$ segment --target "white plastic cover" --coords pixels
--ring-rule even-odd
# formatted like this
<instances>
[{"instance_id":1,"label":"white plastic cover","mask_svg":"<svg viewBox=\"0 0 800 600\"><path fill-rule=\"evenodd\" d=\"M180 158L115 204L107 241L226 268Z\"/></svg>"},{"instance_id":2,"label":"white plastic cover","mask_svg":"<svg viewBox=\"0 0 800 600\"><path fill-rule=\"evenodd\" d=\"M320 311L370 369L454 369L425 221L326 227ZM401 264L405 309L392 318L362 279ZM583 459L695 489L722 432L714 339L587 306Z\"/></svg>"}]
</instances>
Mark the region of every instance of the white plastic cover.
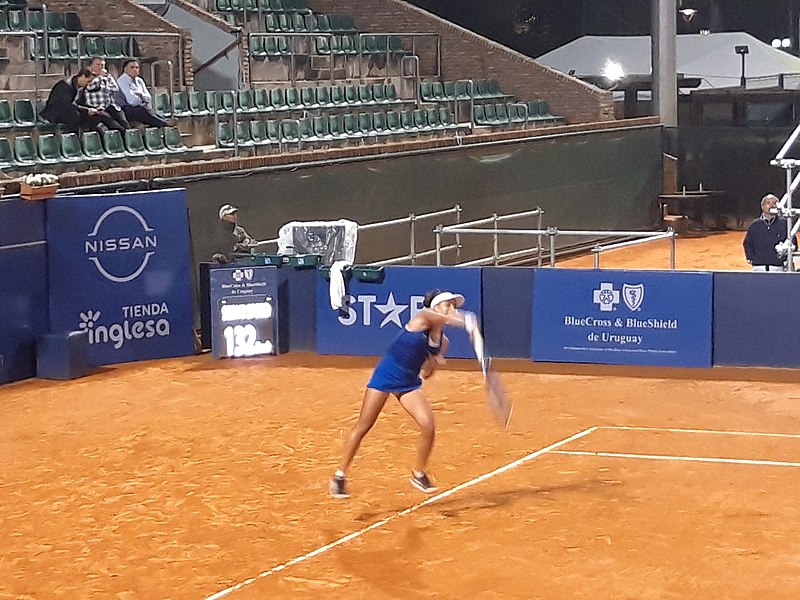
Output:
<instances>
[{"instance_id":1,"label":"white plastic cover","mask_svg":"<svg viewBox=\"0 0 800 600\"><path fill-rule=\"evenodd\" d=\"M340 260L353 263L355 259L357 239L358 223L349 220L342 219L335 221L289 222L279 229L278 253L287 255L298 254L314 254L322 256L321 263L329 265Z\"/></svg>"}]
</instances>

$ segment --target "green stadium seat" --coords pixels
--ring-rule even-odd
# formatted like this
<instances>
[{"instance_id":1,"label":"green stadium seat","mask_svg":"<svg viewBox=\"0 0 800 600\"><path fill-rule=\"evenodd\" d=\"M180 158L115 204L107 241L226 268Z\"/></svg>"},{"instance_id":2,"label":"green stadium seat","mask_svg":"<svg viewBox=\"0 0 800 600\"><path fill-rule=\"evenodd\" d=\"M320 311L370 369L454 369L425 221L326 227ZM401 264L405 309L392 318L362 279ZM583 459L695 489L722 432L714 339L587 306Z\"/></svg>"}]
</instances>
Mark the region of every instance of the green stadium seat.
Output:
<instances>
[{"instance_id":1,"label":"green stadium seat","mask_svg":"<svg viewBox=\"0 0 800 600\"><path fill-rule=\"evenodd\" d=\"M183 140L180 130L176 127L172 126L173 127L167 127L163 130L165 146L168 152L174 154L193 155L198 155L203 153L202 148L193 148L186 145Z\"/></svg>"},{"instance_id":2,"label":"green stadium seat","mask_svg":"<svg viewBox=\"0 0 800 600\"><path fill-rule=\"evenodd\" d=\"M444 92L443 100L456 100L455 86L455 82L451 81L447 81L443 83L443 94Z\"/></svg>"},{"instance_id":3,"label":"green stadium seat","mask_svg":"<svg viewBox=\"0 0 800 600\"><path fill-rule=\"evenodd\" d=\"M21 10L14 10L13 9L6 12L8 28L11 32L19 32L27 30L27 21L24 12Z\"/></svg>"},{"instance_id":4,"label":"green stadium seat","mask_svg":"<svg viewBox=\"0 0 800 600\"><path fill-rule=\"evenodd\" d=\"M9 31L9 26L7 17L5 12L1 10L0 11L0 32L5 32Z\"/></svg>"},{"instance_id":5,"label":"green stadium seat","mask_svg":"<svg viewBox=\"0 0 800 600\"><path fill-rule=\"evenodd\" d=\"M176 114L189 114L195 117L201 117L209 115L210 112L207 106L207 97L206 93L198 91L190 91L186 97L186 103L185 105L186 113L182 112L178 113L178 105L175 106ZM186 94L184 91L180 94ZM173 94L173 98L175 102L175 97ZM184 105L180 106L182 110Z\"/></svg>"},{"instance_id":6,"label":"green stadium seat","mask_svg":"<svg viewBox=\"0 0 800 600\"><path fill-rule=\"evenodd\" d=\"M496 126L501 123L496 113L495 105L493 103L489 103L482 106L484 114L484 118L482 124L489 126ZM479 105L476 105L476 109Z\"/></svg>"},{"instance_id":7,"label":"green stadium seat","mask_svg":"<svg viewBox=\"0 0 800 600\"><path fill-rule=\"evenodd\" d=\"M420 83L420 96L423 101L430 102L435 100L432 90L432 83L424 81Z\"/></svg>"},{"instance_id":8,"label":"green stadium seat","mask_svg":"<svg viewBox=\"0 0 800 600\"><path fill-rule=\"evenodd\" d=\"M385 113L377 112L372 115L373 127L378 136L386 137L392 134L391 130L388 127L387 117Z\"/></svg>"},{"instance_id":9,"label":"green stadium seat","mask_svg":"<svg viewBox=\"0 0 800 600\"><path fill-rule=\"evenodd\" d=\"M60 152L64 161L70 163L84 162L86 159L83 154L78 134L70 132L68 133L62 133L60 137Z\"/></svg>"},{"instance_id":10,"label":"green stadium seat","mask_svg":"<svg viewBox=\"0 0 800 600\"><path fill-rule=\"evenodd\" d=\"M254 113L258 112L258 108L255 105L253 90L246 89L244 90L238 90L236 97L239 111L246 113Z\"/></svg>"},{"instance_id":11,"label":"green stadium seat","mask_svg":"<svg viewBox=\"0 0 800 600\"><path fill-rule=\"evenodd\" d=\"M509 122L513 124L524 124L528 121L527 116L527 106L523 104L508 104L507 107L509 119Z\"/></svg>"},{"instance_id":12,"label":"green stadium seat","mask_svg":"<svg viewBox=\"0 0 800 600\"><path fill-rule=\"evenodd\" d=\"M414 109L413 112L413 118L414 124L418 131L424 132L430 129L425 111L426 110L420 109Z\"/></svg>"},{"instance_id":13,"label":"green stadium seat","mask_svg":"<svg viewBox=\"0 0 800 600\"><path fill-rule=\"evenodd\" d=\"M372 86L372 98L375 104L384 104L389 102L386 96L386 86L382 83L374 83Z\"/></svg>"},{"instance_id":14,"label":"green stadium seat","mask_svg":"<svg viewBox=\"0 0 800 600\"><path fill-rule=\"evenodd\" d=\"M79 17L77 13L73 11L64 11L64 30L68 32L80 32L82 29L82 25Z\"/></svg>"},{"instance_id":15,"label":"green stadium seat","mask_svg":"<svg viewBox=\"0 0 800 600\"><path fill-rule=\"evenodd\" d=\"M293 110L297 109L301 109L303 106L302 100L300 96L299 90L296 88L286 88L286 102L288 109Z\"/></svg>"},{"instance_id":16,"label":"green stadium seat","mask_svg":"<svg viewBox=\"0 0 800 600\"><path fill-rule=\"evenodd\" d=\"M297 143L299 145L300 141L299 122L295 120L285 120L280 123L280 131L282 142L292 144Z\"/></svg>"},{"instance_id":17,"label":"green stadium seat","mask_svg":"<svg viewBox=\"0 0 800 600\"><path fill-rule=\"evenodd\" d=\"M403 128L406 133L418 133L419 129L415 123L413 111L409 110L404 110L400 112L401 124Z\"/></svg>"},{"instance_id":18,"label":"green stadium seat","mask_svg":"<svg viewBox=\"0 0 800 600\"><path fill-rule=\"evenodd\" d=\"M443 127L448 130L455 130L459 128L459 125L455 121L452 113L449 108L445 107L439 107L439 120Z\"/></svg>"},{"instance_id":19,"label":"green stadium seat","mask_svg":"<svg viewBox=\"0 0 800 600\"><path fill-rule=\"evenodd\" d=\"M330 55L332 52L331 38L326 37L322 36L318 36L314 38L315 50L316 54L323 55Z\"/></svg>"},{"instance_id":20,"label":"green stadium seat","mask_svg":"<svg viewBox=\"0 0 800 600\"><path fill-rule=\"evenodd\" d=\"M81 56L88 59L94 56L106 56L105 45L103 38L94 36L90 36L82 38L82 48L80 48Z\"/></svg>"},{"instance_id":21,"label":"green stadium seat","mask_svg":"<svg viewBox=\"0 0 800 600\"><path fill-rule=\"evenodd\" d=\"M271 13L267 13L264 20L266 32L271 33L279 33L282 31L281 26L279 20L277 16Z\"/></svg>"},{"instance_id":22,"label":"green stadium seat","mask_svg":"<svg viewBox=\"0 0 800 600\"><path fill-rule=\"evenodd\" d=\"M287 110L288 106L286 98L286 88L272 88L270 91L270 102L274 110Z\"/></svg>"},{"instance_id":23,"label":"green stadium seat","mask_svg":"<svg viewBox=\"0 0 800 600\"><path fill-rule=\"evenodd\" d=\"M319 105L317 101L316 89L312 87L305 86L300 89L300 93L301 101L304 107L308 109L312 109L319 108Z\"/></svg>"},{"instance_id":24,"label":"green stadium seat","mask_svg":"<svg viewBox=\"0 0 800 600\"><path fill-rule=\"evenodd\" d=\"M356 115L350 113L343 116L343 125L344 131L348 138L353 139L361 139L361 132Z\"/></svg>"},{"instance_id":25,"label":"green stadium seat","mask_svg":"<svg viewBox=\"0 0 800 600\"><path fill-rule=\"evenodd\" d=\"M317 137L314 131L312 119L308 118L303 118L298 121L298 133L301 143L313 143L321 141Z\"/></svg>"},{"instance_id":26,"label":"green stadium seat","mask_svg":"<svg viewBox=\"0 0 800 600\"><path fill-rule=\"evenodd\" d=\"M148 153L140 130L138 129L127 129L124 136L125 146L129 156L146 157Z\"/></svg>"},{"instance_id":27,"label":"green stadium seat","mask_svg":"<svg viewBox=\"0 0 800 600\"><path fill-rule=\"evenodd\" d=\"M257 59L262 60L267 58L267 53L265 44L266 38L261 35L254 35L249 38L249 51L251 56Z\"/></svg>"},{"instance_id":28,"label":"green stadium seat","mask_svg":"<svg viewBox=\"0 0 800 600\"><path fill-rule=\"evenodd\" d=\"M46 28L49 32L59 33L65 31L65 14L58 11L48 11L45 18Z\"/></svg>"},{"instance_id":29,"label":"green stadium seat","mask_svg":"<svg viewBox=\"0 0 800 600\"><path fill-rule=\"evenodd\" d=\"M215 6L218 12L228 12L232 11L231 0L216 0Z\"/></svg>"},{"instance_id":30,"label":"green stadium seat","mask_svg":"<svg viewBox=\"0 0 800 600\"><path fill-rule=\"evenodd\" d=\"M293 24L293 28L294 32L299 33L308 33L313 31L313 27L309 28L307 23L303 15L299 14L294 14L290 17Z\"/></svg>"},{"instance_id":31,"label":"green stadium seat","mask_svg":"<svg viewBox=\"0 0 800 600\"><path fill-rule=\"evenodd\" d=\"M400 134L404 133L404 129L401 121L401 117L399 111L388 111L386 114L387 127L390 133L395 134Z\"/></svg>"},{"instance_id":32,"label":"green stadium seat","mask_svg":"<svg viewBox=\"0 0 800 600\"><path fill-rule=\"evenodd\" d=\"M339 53L342 54L352 56L359 54L359 49L357 39L353 37L344 35L339 38L339 46L340 50Z\"/></svg>"},{"instance_id":33,"label":"green stadium seat","mask_svg":"<svg viewBox=\"0 0 800 600\"><path fill-rule=\"evenodd\" d=\"M14 170L19 166L13 153L11 145L8 139L3 137L4 138L0 138L0 170Z\"/></svg>"},{"instance_id":34,"label":"green stadium seat","mask_svg":"<svg viewBox=\"0 0 800 600\"><path fill-rule=\"evenodd\" d=\"M312 122L314 134L318 140L325 141L332 139L329 124L329 117L325 115L321 116L317 116L313 117Z\"/></svg>"},{"instance_id":35,"label":"green stadium seat","mask_svg":"<svg viewBox=\"0 0 800 600\"><path fill-rule=\"evenodd\" d=\"M400 37L396 36L388 36L388 49L390 54L395 57L405 56L410 53L403 48L403 43Z\"/></svg>"},{"instance_id":36,"label":"green stadium seat","mask_svg":"<svg viewBox=\"0 0 800 600\"><path fill-rule=\"evenodd\" d=\"M30 99L17 99L14 103L14 108L13 112L15 125L18 127L34 127L36 124L36 115L33 104Z\"/></svg>"},{"instance_id":37,"label":"green stadium seat","mask_svg":"<svg viewBox=\"0 0 800 600\"><path fill-rule=\"evenodd\" d=\"M249 121L237 121L236 126L236 135L238 146L242 148L254 147L255 142L251 136L250 131Z\"/></svg>"},{"instance_id":38,"label":"green stadium seat","mask_svg":"<svg viewBox=\"0 0 800 600\"><path fill-rule=\"evenodd\" d=\"M119 160L127 158L127 154L122 136L120 132L115 130L104 131L103 140L103 144L105 156L109 158Z\"/></svg>"},{"instance_id":39,"label":"green stadium seat","mask_svg":"<svg viewBox=\"0 0 800 600\"><path fill-rule=\"evenodd\" d=\"M222 147L229 148L234 146L234 135L230 124L226 122L220 122L217 127L216 138L217 147Z\"/></svg>"},{"instance_id":40,"label":"green stadium seat","mask_svg":"<svg viewBox=\"0 0 800 600\"><path fill-rule=\"evenodd\" d=\"M427 121L430 128L435 131L444 131L445 129L440 120L439 112L437 108L429 108L425 110L426 116Z\"/></svg>"},{"instance_id":41,"label":"green stadium seat","mask_svg":"<svg viewBox=\"0 0 800 600\"><path fill-rule=\"evenodd\" d=\"M224 91L217 95L218 103L218 111L230 114L234 112L235 98L233 91Z\"/></svg>"},{"instance_id":42,"label":"green stadium seat","mask_svg":"<svg viewBox=\"0 0 800 600\"><path fill-rule=\"evenodd\" d=\"M271 104L269 90L262 88L258 88L254 90L254 105L258 112L270 112L274 109Z\"/></svg>"},{"instance_id":43,"label":"green stadium seat","mask_svg":"<svg viewBox=\"0 0 800 600\"><path fill-rule=\"evenodd\" d=\"M9 129L15 127L13 111L10 102L6 99L0 99L0 129Z\"/></svg>"},{"instance_id":44,"label":"green stadium seat","mask_svg":"<svg viewBox=\"0 0 800 600\"><path fill-rule=\"evenodd\" d=\"M268 4L269 10L273 12L280 13L284 12L284 8L281 0L269 0Z\"/></svg>"},{"instance_id":45,"label":"green stadium seat","mask_svg":"<svg viewBox=\"0 0 800 600\"><path fill-rule=\"evenodd\" d=\"M110 60L118 60L127 57L127 44L122 39L114 37L116 38L105 38L105 57Z\"/></svg>"},{"instance_id":46,"label":"green stadium seat","mask_svg":"<svg viewBox=\"0 0 800 600\"><path fill-rule=\"evenodd\" d=\"M558 122L562 122L566 119L563 117L551 115L551 109L549 103L545 100L540 100L538 103L538 111L539 119L554 123Z\"/></svg>"},{"instance_id":47,"label":"green stadium seat","mask_svg":"<svg viewBox=\"0 0 800 600\"><path fill-rule=\"evenodd\" d=\"M43 11L40 9L34 9L28 8L26 16L28 29L34 31L38 31L40 32L44 30L45 20Z\"/></svg>"},{"instance_id":48,"label":"green stadium seat","mask_svg":"<svg viewBox=\"0 0 800 600\"><path fill-rule=\"evenodd\" d=\"M281 145L280 126L280 122L276 120L268 120L266 125L267 127L267 136L270 141L274 144Z\"/></svg>"},{"instance_id":49,"label":"green stadium seat","mask_svg":"<svg viewBox=\"0 0 800 600\"><path fill-rule=\"evenodd\" d=\"M25 38L25 45L27 52L28 59L32 61L37 60L43 61L45 58L44 38L38 37L36 38Z\"/></svg>"},{"instance_id":50,"label":"green stadium seat","mask_svg":"<svg viewBox=\"0 0 800 600\"><path fill-rule=\"evenodd\" d=\"M473 108L473 120L476 125L484 126L491 125L487 120L485 112L485 106L482 104L475 104Z\"/></svg>"},{"instance_id":51,"label":"green stadium seat","mask_svg":"<svg viewBox=\"0 0 800 600\"><path fill-rule=\"evenodd\" d=\"M326 86L320 86L315 89L316 93L316 101L319 107L325 108L332 107L333 103L331 99L331 92L330 87Z\"/></svg>"},{"instance_id":52,"label":"green stadium seat","mask_svg":"<svg viewBox=\"0 0 800 600\"><path fill-rule=\"evenodd\" d=\"M347 100L345 90L345 86L341 85L335 85L330 88L330 97L331 103L335 106L339 106L347 104Z\"/></svg>"},{"instance_id":53,"label":"green stadium seat","mask_svg":"<svg viewBox=\"0 0 800 600\"><path fill-rule=\"evenodd\" d=\"M284 14L279 14L277 17L280 28L282 32L290 33L294 33L294 22L290 15Z\"/></svg>"},{"instance_id":54,"label":"green stadium seat","mask_svg":"<svg viewBox=\"0 0 800 600\"><path fill-rule=\"evenodd\" d=\"M347 135L344 129L343 119L343 115L330 115L328 119L328 127L331 138L336 140L341 139L346 139Z\"/></svg>"},{"instance_id":55,"label":"green stadium seat","mask_svg":"<svg viewBox=\"0 0 800 600\"><path fill-rule=\"evenodd\" d=\"M498 122L503 125L508 125L510 122L510 118L507 105L498 103L495 103L495 112L497 116Z\"/></svg>"},{"instance_id":56,"label":"green stadium seat","mask_svg":"<svg viewBox=\"0 0 800 600\"><path fill-rule=\"evenodd\" d=\"M315 23L314 30L320 32L331 33L332 29L329 15L325 14L317 14L313 16Z\"/></svg>"},{"instance_id":57,"label":"green stadium seat","mask_svg":"<svg viewBox=\"0 0 800 600\"><path fill-rule=\"evenodd\" d=\"M62 35L54 34L56 35L49 35L48 40L48 55L51 61L67 61L71 60L70 54L65 37Z\"/></svg>"},{"instance_id":58,"label":"green stadium seat","mask_svg":"<svg viewBox=\"0 0 800 600\"><path fill-rule=\"evenodd\" d=\"M156 93L153 97L153 106L155 110L159 113L163 115L172 115L172 108L170 104L169 97L169 93Z\"/></svg>"},{"instance_id":59,"label":"green stadium seat","mask_svg":"<svg viewBox=\"0 0 800 600\"><path fill-rule=\"evenodd\" d=\"M98 161L107 159L101 138L98 132L94 131L88 131L81 134L82 147L84 155L91 160Z\"/></svg>"},{"instance_id":60,"label":"green stadium seat","mask_svg":"<svg viewBox=\"0 0 800 600\"><path fill-rule=\"evenodd\" d=\"M145 129L144 138L145 147L150 154L157 155L163 155L167 153L167 149L164 142L163 132L161 128L153 127L149 127Z\"/></svg>"},{"instance_id":61,"label":"green stadium seat","mask_svg":"<svg viewBox=\"0 0 800 600\"><path fill-rule=\"evenodd\" d=\"M37 148L39 160L44 164L52 165L53 164L60 164L62 160L60 152L60 144L57 136L53 134L39 134L37 141Z\"/></svg>"},{"instance_id":62,"label":"green stadium seat","mask_svg":"<svg viewBox=\"0 0 800 600\"><path fill-rule=\"evenodd\" d=\"M29 167L34 167L41 163L39 159L34 141L29 135L17 135L14 139L14 155L17 162L20 166Z\"/></svg>"},{"instance_id":63,"label":"green stadium seat","mask_svg":"<svg viewBox=\"0 0 800 600\"><path fill-rule=\"evenodd\" d=\"M359 113L357 117L358 121L358 128L363 137L370 137L374 136L377 137L377 133L374 127L372 113Z\"/></svg>"},{"instance_id":64,"label":"green stadium seat","mask_svg":"<svg viewBox=\"0 0 800 600\"><path fill-rule=\"evenodd\" d=\"M355 85L351 84L347 84L345 87L345 97L347 104L352 106L361 105L362 103L359 97L358 89Z\"/></svg>"},{"instance_id":65,"label":"green stadium seat","mask_svg":"<svg viewBox=\"0 0 800 600\"><path fill-rule=\"evenodd\" d=\"M444 85L440 82L433 82L431 86L431 95L432 101L440 102L447 100L444 89Z\"/></svg>"},{"instance_id":66,"label":"green stadium seat","mask_svg":"<svg viewBox=\"0 0 800 600\"><path fill-rule=\"evenodd\" d=\"M362 84L358 86L358 96L359 100L362 105L370 105L374 104L374 99L372 93L372 87L368 84Z\"/></svg>"},{"instance_id":67,"label":"green stadium seat","mask_svg":"<svg viewBox=\"0 0 800 600\"><path fill-rule=\"evenodd\" d=\"M460 80L455 83L454 91L456 100L469 100L473 96L474 92L474 83L470 80Z\"/></svg>"},{"instance_id":68,"label":"green stadium seat","mask_svg":"<svg viewBox=\"0 0 800 600\"><path fill-rule=\"evenodd\" d=\"M249 121L250 136L256 147L264 147L272 145L273 142L268 138L267 131L266 122L258 119Z\"/></svg>"},{"instance_id":69,"label":"green stadium seat","mask_svg":"<svg viewBox=\"0 0 800 600\"><path fill-rule=\"evenodd\" d=\"M80 57L80 53L78 43L78 39L76 36L66 35L65 40L68 54L71 59L76 60Z\"/></svg>"}]
</instances>

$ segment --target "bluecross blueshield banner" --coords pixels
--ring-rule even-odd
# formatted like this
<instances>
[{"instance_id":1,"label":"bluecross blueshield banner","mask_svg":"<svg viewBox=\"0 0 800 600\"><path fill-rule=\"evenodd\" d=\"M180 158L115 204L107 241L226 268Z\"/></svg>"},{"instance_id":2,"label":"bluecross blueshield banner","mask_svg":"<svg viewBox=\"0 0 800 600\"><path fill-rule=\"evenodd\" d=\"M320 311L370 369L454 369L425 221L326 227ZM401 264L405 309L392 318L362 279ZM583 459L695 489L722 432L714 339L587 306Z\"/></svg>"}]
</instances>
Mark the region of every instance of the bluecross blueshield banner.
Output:
<instances>
[{"instance_id":1,"label":"bluecross blueshield banner","mask_svg":"<svg viewBox=\"0 0 800 600\"><path fill-rule=\"evenodd\" d=\"M608 364L711 367L712 296L713 278L711 273L555 269L537 269L534 279L532 334L532 357L534 361L573 362Z\"/></svg>"},{"instance_id":2,"label":"bluecross blueshield banner","mask_svg":"<svg viewBox=\"0 0 800 600\"><path fill-rule=\"evenodd\" d=\"M90 343L90 360L96 365L187 355L194 351L187 203L184 189L122 194L57 197L47 202L47 226L50 279L50 304L51 332L88 330Z\"/></svg>"},{"instance_id":3,"label":"bluecross blueshield banner","mask_svg":"<svg viewBox=\"0 0 800 600\"><path fill-rule=\"evenodd\" d=\"M425 294L432 289L448 290L463 294L466 300L464 309L481 314L481 276L478 268L408 267L385 267L385 276L382 283L370 283L351 278L346 285L345 306L340 310L331 309L328 283L322 276L318 277L317 299L317 352L321 354L354 355L382 355L403 326L422 308ZM470 358L475 356L466 333L460 328L448 327L445 332L450 340L447 357Z\"/></svg>"}]
</instances>

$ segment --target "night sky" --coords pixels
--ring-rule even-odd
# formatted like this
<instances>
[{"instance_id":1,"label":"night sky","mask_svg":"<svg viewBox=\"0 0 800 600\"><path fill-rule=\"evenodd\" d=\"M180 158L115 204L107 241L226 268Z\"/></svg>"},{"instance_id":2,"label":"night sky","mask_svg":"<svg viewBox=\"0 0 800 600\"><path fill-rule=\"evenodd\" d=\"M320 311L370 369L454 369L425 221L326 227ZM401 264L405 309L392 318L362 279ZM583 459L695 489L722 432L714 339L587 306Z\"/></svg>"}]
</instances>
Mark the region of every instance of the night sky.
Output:
<instances>
[{"instance_id":1,"label":"night sky","mask_svg":"<svg viewBox=\"0 0 800 600\"><path fill-rule=\"evenodd\" d=\"M536 57L583 35L635 35L648 34L650 30L650 7L653 0L409 0L414 4L530 56ZM677 0L679 7L698 9L697 14L688 22L678 17L678 33L696 33L703 29L713 31L745 31L768 43L774 38L792 37L795 41L791 52L797 53L797 21L800 14L800 0Z\"/></svg>"}]
</instances>

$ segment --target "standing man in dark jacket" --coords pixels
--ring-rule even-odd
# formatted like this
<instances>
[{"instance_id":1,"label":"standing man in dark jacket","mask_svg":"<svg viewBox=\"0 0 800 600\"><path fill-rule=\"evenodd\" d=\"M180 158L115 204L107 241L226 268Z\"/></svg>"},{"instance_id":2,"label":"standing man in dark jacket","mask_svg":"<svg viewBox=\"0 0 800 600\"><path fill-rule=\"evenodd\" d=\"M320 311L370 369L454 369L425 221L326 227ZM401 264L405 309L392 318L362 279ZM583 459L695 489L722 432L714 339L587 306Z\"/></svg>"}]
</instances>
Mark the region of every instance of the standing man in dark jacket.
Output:
<instances>
[{"instance_id":1,"label":"standing man in dark jacket","mask_svg":"<svg viewBox=\"0 0 800 600\"><path fill-rule=\"evenodd\" d=\"M772 213L778 202L778 198L772 194L768 194L761 199L761 215L751 223L747 230L743 243L745 254L754 271L768 272L785 270L786 257L779 253L775 246L786 241L787 237L787 223L785 219ZM792 242L793 249L797 247L796 237Z\"/></svg>"}]
</instances>

